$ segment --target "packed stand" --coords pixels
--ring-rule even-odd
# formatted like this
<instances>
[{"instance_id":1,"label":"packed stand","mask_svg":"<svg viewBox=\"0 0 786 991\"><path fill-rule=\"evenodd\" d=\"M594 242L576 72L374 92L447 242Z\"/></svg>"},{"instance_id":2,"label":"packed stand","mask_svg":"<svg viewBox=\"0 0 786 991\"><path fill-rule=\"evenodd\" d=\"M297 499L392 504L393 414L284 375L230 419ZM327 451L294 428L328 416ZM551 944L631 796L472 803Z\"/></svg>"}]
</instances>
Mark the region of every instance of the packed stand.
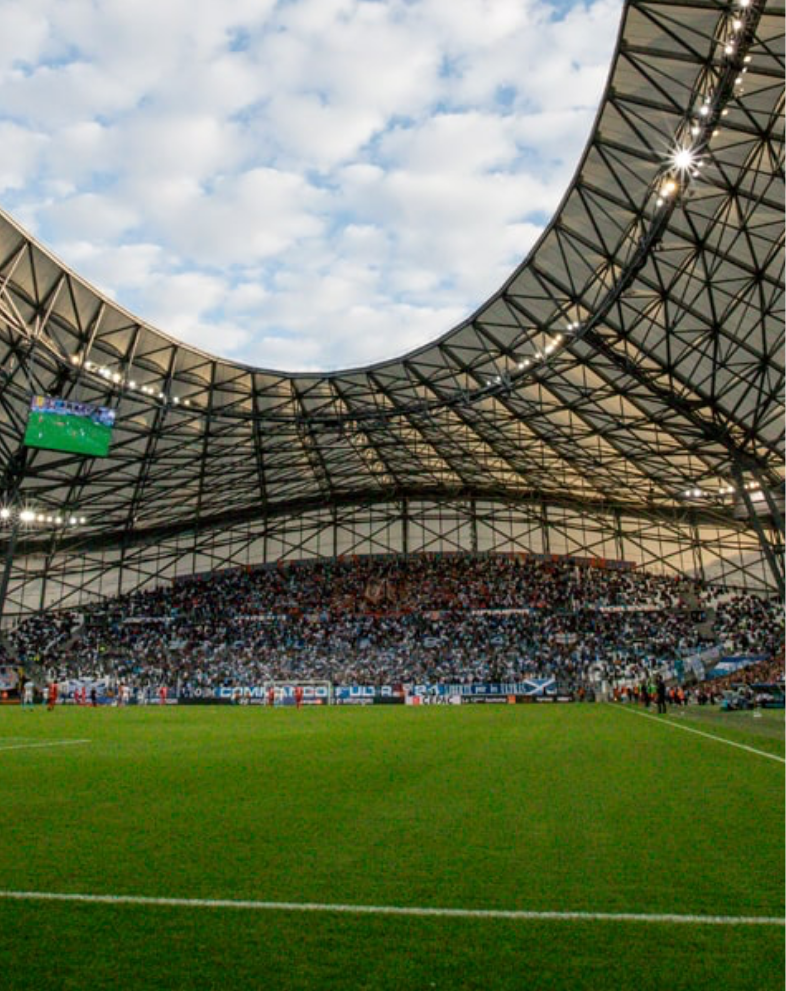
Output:
<instances>
[{"instance_id":1,"label":"packed stand","mask_svg":"<svg viewBox=\"0 0 786 991\"><path fill-rule=\"evenodd\" d=\"M339 684L517 682L529 677L554 677L569 684L620 683L643 678L666 662L721 643L731 652L775 654L783 644L783 616L777 602L632 569L598 567L572 560L517 556L434 556L329 560L218 572L115 598L82 610L31 617L8 639L19 661L64 678L108 677L137 689L168 685L185 694L201 689L292 680L326 680ZM711 636L694 607L714 602Z\"/></svg>"}]
</instances>

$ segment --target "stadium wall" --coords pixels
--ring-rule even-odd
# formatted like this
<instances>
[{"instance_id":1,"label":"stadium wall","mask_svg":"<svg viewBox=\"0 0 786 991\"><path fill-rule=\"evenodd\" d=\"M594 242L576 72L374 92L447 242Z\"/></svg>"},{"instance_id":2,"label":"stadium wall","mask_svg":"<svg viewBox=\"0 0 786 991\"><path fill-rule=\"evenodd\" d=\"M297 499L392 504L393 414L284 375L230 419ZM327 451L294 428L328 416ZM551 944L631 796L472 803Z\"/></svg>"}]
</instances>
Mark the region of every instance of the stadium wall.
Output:
<instances>
[{"instance_id":1,"label":"stadium wall","mask_svg":"<svg viewBox=\"0 0 786 991\"><path fill-rule=\"evenodd\" d=\"M226 568L323 557L461 552L483 554L525 553L567 555L630 562L655 573L689 576L765 593L775 592L755 533L742 527L697 525L677 519L671 521L650 517L533 503L502 503L483 500L461 499L429 502L409 500L356 507L334 507L252 521L211 531L198 529L163 540L147 543L139 534L124 545L94 551L88 546L49 556L25 553L24 538L20 541L9 588L3 626L13 626L25 614L47 608L71 608L103 598L154 586L185 576Z\"/></svg>"}]
</instances>

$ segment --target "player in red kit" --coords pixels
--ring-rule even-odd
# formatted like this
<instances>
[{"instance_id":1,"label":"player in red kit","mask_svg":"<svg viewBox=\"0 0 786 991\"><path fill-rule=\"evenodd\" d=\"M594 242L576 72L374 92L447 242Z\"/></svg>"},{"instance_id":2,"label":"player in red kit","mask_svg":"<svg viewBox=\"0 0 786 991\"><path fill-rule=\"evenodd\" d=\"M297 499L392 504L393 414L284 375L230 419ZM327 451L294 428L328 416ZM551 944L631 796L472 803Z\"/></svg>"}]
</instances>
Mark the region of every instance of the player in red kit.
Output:
<instances>
[{"instance_id":1,"label":"player in red kit","mask_svg":"<svg viewBox=\"0 0 786 991\"><path fill-rule=\"evenodd\" d=\"M302 686L297 685L294 690L294 693L296 708L300 709L302 707L303 697L303 690Z\"/></svg>"},{"instance_id":2,"label":"player in red kit","mask_svg":"<svg viewBox=\"0 0 786 991\"><path fill-rule=\"evenodd\" d=\"M267 695L267 702L268 706L273 707L275 703L275 690L272 686L268 688Z\"/></svg>"},{"instance_id":3,"label":"player in red kit","mask_svg":"<svg viewBox=\"0 0 786 991\"><path fill-rule=\"evenodd\" d=\"M164 685L160 686L158 691L159 699L159 703L162 705L166 705L167 697L167 687Z\"/></svg>"},{"instance_id":4,"label":"player in red kit","mask_svg":"<svg viewBox=\"0 0 786 991\"><path fill-rule=\"evenodd\" d=\"M58 691L58 684L54 681L49 684L48 692L47 707L48 711L52 711L57 703Z\"/></svg>"}]
</instances>

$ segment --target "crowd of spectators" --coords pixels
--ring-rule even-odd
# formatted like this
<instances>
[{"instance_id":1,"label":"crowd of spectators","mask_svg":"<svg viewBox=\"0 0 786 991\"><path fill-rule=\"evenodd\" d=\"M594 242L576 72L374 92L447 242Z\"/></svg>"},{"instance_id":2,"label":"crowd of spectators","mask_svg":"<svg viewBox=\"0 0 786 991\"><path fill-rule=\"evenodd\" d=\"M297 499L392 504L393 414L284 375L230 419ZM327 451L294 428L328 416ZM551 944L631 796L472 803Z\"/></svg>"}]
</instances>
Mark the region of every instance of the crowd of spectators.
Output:
<instances>
[{"instance_id":1,"label":"crowd of spectators","mask_svg":"<svg viewBox=\"0 0 786 991\"><path fill-rule=\"evenodd\" d=\"M136 688L168 685L181 691L292 680L356 684L515 682L530 677L550 677L575 685L632 683L672 660L721 644L725 653L777 654L783 645L783 616L778 602L630 568L600 566L572 559L525 556L431 555L320 560L249 569L234 569L184 579L68 612L39 614L23 622L7 639L6 652L24 667L34 666L60 679L105 677Z\"/></svg>"},{"instance_id":2,"label":"crowd of spectators","mask_svg":"<svg viewBox=\"0 0 786 991\"><path fill-rule=\"evenodd\" d=\"M782 653L779 657L771 658L750 664L722 676L706 681L699 687L707 693L711 692L717 696L726 691L759 684L784 684L784 661Z\"/></svg>"}]
</instances>

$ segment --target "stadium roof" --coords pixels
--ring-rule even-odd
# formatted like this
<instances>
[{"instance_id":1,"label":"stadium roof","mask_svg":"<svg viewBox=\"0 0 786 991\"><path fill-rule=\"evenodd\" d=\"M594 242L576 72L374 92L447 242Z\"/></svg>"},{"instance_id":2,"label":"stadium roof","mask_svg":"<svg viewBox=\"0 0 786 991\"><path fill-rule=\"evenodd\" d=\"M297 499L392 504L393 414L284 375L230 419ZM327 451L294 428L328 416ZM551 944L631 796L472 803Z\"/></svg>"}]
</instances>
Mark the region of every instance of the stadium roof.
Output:
<instances>
[{"instance_id":1,"label":"stadium roof","mask_svg":"<svg viewBox=\"0 0 786 991\"><path fill-rule=\"evenodd\" d=\"M608 84L589 144L561 207L527 259L478 311L438 340L398 359L340 372L291 374L246 367L184 345L120 308L66 268L6 215L0 213L0 438L6 499L86 518L78 538L64 530L49 547L80 540L94 545L324 505L455 494L567 502L672 513L681 507L732 519L734 484L780 486L783 473L783 8L757 1L628 2ZM30 397L39 392L118 408L111 454L103 459L23 448L22 439Z\"/></svg>"}]
</instances>

